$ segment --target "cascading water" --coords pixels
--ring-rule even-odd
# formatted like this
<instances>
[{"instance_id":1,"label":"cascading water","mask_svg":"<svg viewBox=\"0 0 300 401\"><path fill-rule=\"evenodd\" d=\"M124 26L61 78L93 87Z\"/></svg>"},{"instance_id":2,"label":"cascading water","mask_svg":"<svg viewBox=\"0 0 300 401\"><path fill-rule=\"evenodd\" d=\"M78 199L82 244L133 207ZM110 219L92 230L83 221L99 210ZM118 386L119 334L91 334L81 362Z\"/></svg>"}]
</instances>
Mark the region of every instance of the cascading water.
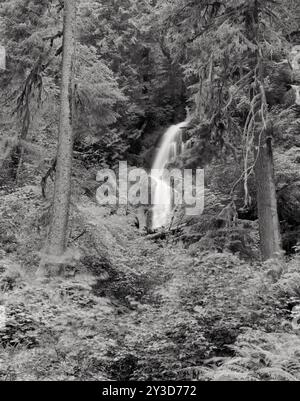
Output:
<instances>
[{"instance_id":1,"label":"cascading water","mask_svg":"<svg viewBox=\"0 0 300 401\"><path fill-rule=\"evenodd\" d=\"M190 122L186 121L179 124L171 126L165 133L162 139L160 147L158 151L152 167L152 172L151 176L156 185L154 193L153 209L152 214L152 230L166 225L171 218L172 206L172 202L171 189L168 181L167 183L161 175L163 169L171 162L175 160L178 153L178 141L182 128L186 127Z\"/></svg>"}]
</instances>

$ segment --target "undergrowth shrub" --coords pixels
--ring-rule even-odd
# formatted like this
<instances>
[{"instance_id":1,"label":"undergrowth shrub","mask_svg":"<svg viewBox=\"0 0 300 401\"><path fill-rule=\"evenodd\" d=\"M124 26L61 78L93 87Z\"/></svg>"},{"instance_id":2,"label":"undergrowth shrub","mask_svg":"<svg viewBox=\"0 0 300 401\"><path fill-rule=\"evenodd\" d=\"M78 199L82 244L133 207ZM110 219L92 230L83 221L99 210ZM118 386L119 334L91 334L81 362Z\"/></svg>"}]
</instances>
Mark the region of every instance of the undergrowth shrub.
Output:
<instances>
[{"instance_id":1,"label":"undergrowth shrub","mask_svg":"<svg viewBox=\"0 0 300 401\"><path fill-rule=\"evenodd\" d=\"M217 359L213 359L209 362L211 365L215 363L215 367L208 368L202 370L203 377L209 380L218 381L300 381L300 339L299 335L287 333L268 333L261 331L249 330L238 337L236 344L232 347L235 352L234 358ZM222 366L217 366L220 362Z\"/></svg>"}]
</instances>

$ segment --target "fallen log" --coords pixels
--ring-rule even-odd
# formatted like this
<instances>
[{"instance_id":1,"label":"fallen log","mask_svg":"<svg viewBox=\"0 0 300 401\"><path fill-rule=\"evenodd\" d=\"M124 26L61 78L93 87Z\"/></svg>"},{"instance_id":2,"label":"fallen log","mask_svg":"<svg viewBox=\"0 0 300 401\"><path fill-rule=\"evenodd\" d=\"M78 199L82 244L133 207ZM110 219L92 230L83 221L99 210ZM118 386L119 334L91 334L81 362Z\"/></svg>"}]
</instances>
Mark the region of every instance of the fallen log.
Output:
<instances>
[{"instance_id":1,"label":"fallen log","mask_svg":"<svg viewBox=\"0 0 300 401\"><path fill-rule=\"evenodd\" d=\"M167 233L164 231L160 232L154 234L150 234L146 235L146 237L145 238L149 240L166 239L166 237Z\"/></svg>"},{"instance_id":2,"label":"fallen log","mask_svg":"<svg viewBox=\"0 0 300 401\"><path fill-rule=\"evenodd\" d=\"M145 238L151 240L162 239L166 239L167 236L176 234L181 233L183 228L186 227L186 224L182 224L182 225L172 228L159 231L159 232L152 233L145 236Z\"/></svg>"}]
</instances>

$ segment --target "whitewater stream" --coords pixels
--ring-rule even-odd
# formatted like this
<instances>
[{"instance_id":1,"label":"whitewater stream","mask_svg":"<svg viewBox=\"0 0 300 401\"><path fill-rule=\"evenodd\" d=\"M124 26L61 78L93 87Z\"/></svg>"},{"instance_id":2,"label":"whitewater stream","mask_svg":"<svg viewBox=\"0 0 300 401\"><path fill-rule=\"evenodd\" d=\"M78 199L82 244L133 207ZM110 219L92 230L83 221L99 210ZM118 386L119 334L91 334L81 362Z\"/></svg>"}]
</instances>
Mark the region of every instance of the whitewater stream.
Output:
<instances>
[{"instance_id":1,"label":"whitewater stream","mask_svg":"<svg viewBox=\"0 0 300 401\"><path fill-rule=\"evenodd\" d=\"M152 167L151 177L155 183L152 217L152 229L156 229L167 225L171 221L173 205L172 204L172 192L170 186L170 182L165 180L165 179L162 175L164 169L166 169L169 163L173 162L182 151L182 129L188 125L188 120L183 122L169 127L163 136Z\"/></svg>"}]
</instances>

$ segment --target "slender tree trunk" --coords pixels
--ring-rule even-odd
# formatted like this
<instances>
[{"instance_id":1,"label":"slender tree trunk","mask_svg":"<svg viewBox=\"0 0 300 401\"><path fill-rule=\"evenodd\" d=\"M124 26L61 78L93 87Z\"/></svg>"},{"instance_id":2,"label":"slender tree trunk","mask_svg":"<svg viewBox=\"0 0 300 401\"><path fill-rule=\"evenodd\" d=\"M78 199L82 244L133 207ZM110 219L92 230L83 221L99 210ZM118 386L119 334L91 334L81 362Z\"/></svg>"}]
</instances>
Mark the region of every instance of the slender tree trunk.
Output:
<instances>
[{"instance_id":1,"label":"slender tree trunk","mask_svg":"<svg viewBox=\"0 0 300 401\"><path fill-rule=\"evenodd\" d=\"M255 156L257 160L255 168L255 173L257 193L257 201L259 225L260 241L261 253L263 260L274 259L280 257L281 251L281 243L280 228L277 207L276 189L274 179L274 167L273 160L272 143L270 138L266 138L266 134L264 133L260 141L258 136L256 136L256 152Z\"/></svg>"},{"instance_id":2,"label":"slender tree trunk","mask_svg":"<svg viewBox=\"0 0 300 401\"><path fill-rule=\"evenodd\" d=\"M73 150L72 110L72 65L75 43L75 38L74 31L75 27L76 5L76 0L64 0L64 7L63 47L61 88L60 101L60 110L59 139L57 155L56 175L53 208L53 213L49 235L48 254L57 256L61 256L65 252L67 240L67 235L71 189L71 177Z\"/></svg>"}]
</instances>

